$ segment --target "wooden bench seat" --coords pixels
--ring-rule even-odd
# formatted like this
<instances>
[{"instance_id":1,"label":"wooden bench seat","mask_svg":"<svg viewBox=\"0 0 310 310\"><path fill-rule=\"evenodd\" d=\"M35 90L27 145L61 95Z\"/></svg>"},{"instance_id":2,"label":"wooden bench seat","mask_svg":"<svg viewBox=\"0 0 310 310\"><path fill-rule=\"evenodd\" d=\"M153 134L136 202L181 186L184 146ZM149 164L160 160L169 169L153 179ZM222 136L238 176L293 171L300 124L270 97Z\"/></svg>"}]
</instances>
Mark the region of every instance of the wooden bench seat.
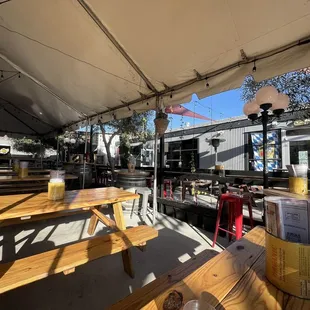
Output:
<instances>
[{"instance_id":1,"label":"wooden bench seat","mask_svg":"<svg viewBox=\"0 0 310 310\"><path fill-rule=\"evenodd\" d=\"M158 236L158 232L154 228L147 226L140 226L94 238L71 245L59 248L4 264L0 264L0 293L2 293L18 287L47 277L50 275L62 272L68 274L75 271L76 267L101 257L116 253L121 252L134 246L138 246Z\"/></svg>"}]
</instances>

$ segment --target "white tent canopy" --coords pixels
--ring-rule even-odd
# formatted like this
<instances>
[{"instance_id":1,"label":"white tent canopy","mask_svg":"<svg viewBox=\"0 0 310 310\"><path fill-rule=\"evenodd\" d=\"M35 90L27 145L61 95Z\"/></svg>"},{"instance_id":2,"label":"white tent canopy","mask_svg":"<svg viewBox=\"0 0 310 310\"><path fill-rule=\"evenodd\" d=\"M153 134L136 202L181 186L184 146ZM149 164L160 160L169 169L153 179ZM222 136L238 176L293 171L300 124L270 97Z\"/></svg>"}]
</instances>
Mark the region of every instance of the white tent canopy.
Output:
<instances>
[{"instance_id":1,"label":"white tent canopy","mask_svg":"<svg viewBox=\"0 0 310 310\"><path fill-rule=\"evenodd\" d=\"M0 81L0 132L24 133L31 135L42 135L57 129L69 126L74 129L84 125L88 117L92 123L130 116L135 111L140 112L155 108L155 98L159 96L161 104L166 106L188 102L193 92L202 97L239 87L247 74L251 74L254 60L257 68L254 79L259 80L310 65L309 37L310 33L310 2L303 0L263 0L259 1L237 0L199 1L181 0L177 1L167 0L148 1L142 0L52 0L14 0L6 1L0 0L0 69L4 78ZM209 87L205 87L207 77Z\"/></svg>"}]
</instances>

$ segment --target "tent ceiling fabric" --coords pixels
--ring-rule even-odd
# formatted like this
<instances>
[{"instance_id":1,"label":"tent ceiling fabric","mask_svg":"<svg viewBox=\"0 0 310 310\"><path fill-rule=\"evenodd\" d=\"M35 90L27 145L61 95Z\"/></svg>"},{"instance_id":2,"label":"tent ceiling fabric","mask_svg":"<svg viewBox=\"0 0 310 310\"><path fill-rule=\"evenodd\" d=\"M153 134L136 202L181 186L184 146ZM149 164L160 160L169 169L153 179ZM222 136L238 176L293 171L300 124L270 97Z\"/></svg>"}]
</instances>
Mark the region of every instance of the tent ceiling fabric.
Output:
<instances>
[{"instance_id":1,"label":"tent ceiling fabric","mask_svg":"<svg viewBox=\"0 0 310 310\"><path fill-rule=\"evenodd\" d=\"M188 102L194 92L200 98L238 87L242 84L245 76L252 73L253 60L256 59L255 79L260 80L310 65L310 50L306 40L310 34L310 2L305 0L286 1L278 0L264 0L250 3L246 0L198 0L194 2L189 0L172 1L116 0L53 0L11 0L0 5L0 70L4 70L4 80L0 81L0 118L0 132L23 132L27 134L46 134L56 129L69 126L73 129L85 125L85 119L90 118L90 123L107 122L114 117L121 118L131 116L133 111L142 112L156 107L156 96L160 97L160 104L166 106ZM7 109L18 109L26 125L16 119L10 123ZM204 78L208 76L208 89L204 79L200 80L194 69ZM245 52L247 58L242 60L241 49ZM22 73L19 79L18 72Z\"/></svg>"}]
</instances>

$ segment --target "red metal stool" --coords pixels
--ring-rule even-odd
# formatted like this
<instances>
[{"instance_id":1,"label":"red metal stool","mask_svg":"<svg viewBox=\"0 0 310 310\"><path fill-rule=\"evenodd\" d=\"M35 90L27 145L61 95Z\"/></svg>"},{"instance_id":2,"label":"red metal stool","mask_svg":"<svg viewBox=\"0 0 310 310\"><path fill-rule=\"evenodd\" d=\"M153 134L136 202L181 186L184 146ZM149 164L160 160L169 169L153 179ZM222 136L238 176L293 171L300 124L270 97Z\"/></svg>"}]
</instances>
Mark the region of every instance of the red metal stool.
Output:
<instances>
[{"instance_id":1,"label":"red metal stool","mask_svg":"<svg viewBox=\"0 0 310 310\"><path fill-rule=\"evenodd\" d=\"M212 247L215 246L219 230L226 231L229 235L229 240L230 242L233 234L236 238L236 240L242 239L243 217L243 200L241 196L230 194L222 194L219 201L219 205L216 223L216 228ZM221 215L224 204L224 202L227 202L229 208L228 217L228 230L220 227L220 223ZM233 221L235 221L235 234L233 231Z\"/></svg>"},{"instance_id":2,"label":"red metal stool","mask_svg":"<svg viewBox=\"0 0 310 310\"><path fill-rule=\"evenodd\" d=\"M164 182L164 197L166 198L168 196L167 191L167 185L169 189L169 197L167 198L173 199L173 193L172 184L172 180L168 179L165 179Z\"/></svg>"}]
</instances>

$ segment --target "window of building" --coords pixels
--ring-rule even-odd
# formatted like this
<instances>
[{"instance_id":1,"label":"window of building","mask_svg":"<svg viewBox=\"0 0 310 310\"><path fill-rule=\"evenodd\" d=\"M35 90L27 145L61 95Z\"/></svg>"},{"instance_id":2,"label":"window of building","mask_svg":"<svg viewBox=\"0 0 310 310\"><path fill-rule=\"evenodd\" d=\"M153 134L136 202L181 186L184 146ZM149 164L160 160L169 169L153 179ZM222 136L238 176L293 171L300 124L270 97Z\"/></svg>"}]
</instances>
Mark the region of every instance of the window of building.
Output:
<instances>
[{"instance_id":1,"label":"window of building","mask_svg":"<svg viewBox=\"0 0 310 310\"><path fill-rule=\"evenodd\" d=\"M289 146L290 144L290 163L293 164L304 164L308 165L310 161L310 142L309 140L305 140L303 141L290 141Z\"/></svg>"},{"instance_id":2,"label":"window of building","mask_svg":"<svg viewBox=\"0 0 310 310\"><path fill-rule=\"evenodd\" d=\"M192 153L194 154L195 165L197 169L199 166L199 161L198 163L199 158L198 153L198 140L196 139L189 139L187 140L183 140L171 142L168 142L168 150L166 164L171 169L182 168L186 169L186 168L190 169L191 167Z\"/></svg>"}]
</instances>

